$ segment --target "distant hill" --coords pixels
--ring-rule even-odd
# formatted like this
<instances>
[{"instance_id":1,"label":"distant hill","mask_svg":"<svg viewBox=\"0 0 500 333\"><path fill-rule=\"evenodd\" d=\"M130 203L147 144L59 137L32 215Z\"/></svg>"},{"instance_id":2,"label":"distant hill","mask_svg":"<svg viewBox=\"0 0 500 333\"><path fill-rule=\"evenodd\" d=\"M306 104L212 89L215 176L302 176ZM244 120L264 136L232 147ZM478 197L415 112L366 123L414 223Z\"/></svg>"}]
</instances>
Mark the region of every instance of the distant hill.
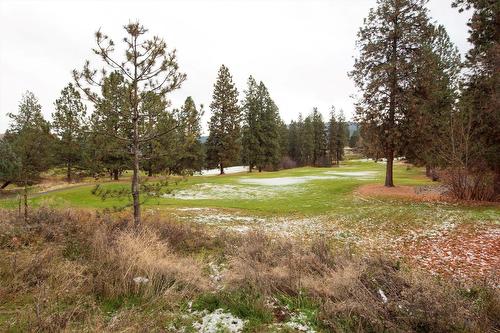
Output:
<instances>
[{"instance_id":1,"label":"distant hill","mask_svg":"<svg viewBox=\"0 0 500 333\"><path fill-rule=\"evenodd\" d=\"M199 140L202 144L205 144L208 138L208 136L201 136Z\"/></svg>"}]
</instances>

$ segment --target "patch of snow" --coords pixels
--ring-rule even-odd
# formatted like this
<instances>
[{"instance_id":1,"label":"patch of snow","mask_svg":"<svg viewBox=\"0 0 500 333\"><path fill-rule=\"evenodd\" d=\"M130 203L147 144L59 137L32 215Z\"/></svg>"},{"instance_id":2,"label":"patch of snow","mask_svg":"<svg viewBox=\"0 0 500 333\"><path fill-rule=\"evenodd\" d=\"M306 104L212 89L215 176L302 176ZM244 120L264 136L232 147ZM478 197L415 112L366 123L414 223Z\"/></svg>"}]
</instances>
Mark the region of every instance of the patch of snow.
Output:
<instances>
[{"instance_id":1,"label":"patch of snow","mask_svg":"<svg viewBox=\"0 0 500 333\"><path fill-rule=\"evenodd\" d=\"M311 181L315 180L334 179L339 178L335 176L303 176L301 177L287 177L265 178L243 178L239 180L240 183L245 184L257 185L272 186L283 186L301 184Z\"/></svg>"},{"instance_id":2,"label":"patch of snow","mask_svg":"<svg viewBox=\"0 0 500 333\"><path fill-rule=\"evenodd\" d=\"M381 298L383 303L387 303L388 301L388 299L382 289L380 289L379 287L378 292Z\"/></svg>"},{"instance_id":3,"label":"patch of snow","mask_svg":"<svg viewBox=\"0 0 500 333\"><path fill-rule=\"evenodd\" d=\"M344 171L327 171L326 174L339 176L356 178L365 177L372 177L376 176L378 172L374 171L354 171L350 172Z\"/></svg>"},{"instance_id":4,"label":"patch of snow","mask_svg":"<svg viewBox=\"0 0 500 333\"><path fill-rule=\"evenodd\" d=\"M292 314L289 321L284 324L290 328L291 328L301 332L313 333L317 332L308 324L308 320L306 316L302 313L297 313L299 314Z\"/></svg>"},{"instance_id":5,"label":"patch of snow","mask_svg":"<svg viewBox=\"0 0 500 333\"><path fill-rule=\"evenodd\" d=\"M185 189L173 191L172 193L164 194L163 198L174 198L182 200L203 200L226 199L262 199L274 197L282 193L290 188L282 188L278 187L274 188L268 188L264 189L252 187L247 187L240 185L217 184L207 183L200 183L202 184L197 184ZM300 191L300 188L295 190Z\"/></svg>"},{"instance_id":6,"label":"patch of snow","mask_svg":"<svg viewBox=\"0 0 500 333\"><path fill-rule=\"evenodd\" d=\"M246 321L234 316L230 313L223 312L223 309L216 309L216 310L203 316L201 319L201 322L193 323L193 327L201 333L216 333L221 331L235 333L242 331L246 322Z\"/></svg>"},{"instance_id":7,"label":"patch of snow","mask_svg":"<svg viewBox=\"0 0 500 333\"><path fill-rule=\"evenodd\" d=\"M138 276L138 277L133 278L133 280L136 284L140 285L138 284L145 284L149 282L149 279L145 277Z\"/></svg>"},{"instance_id":8,"label":"patch of snow","mask_svg":"<svg viewBox=\"0 0 500 333\"><path fill-rule=\"evenodd\" d=\"M242 172L248 171L248 166L234 166L232 167L228 167L224 168L224 173L227 174L241 173ZM195 176L204 176L219 175L220 171L219 167L214 169L203 170L199 173L195 174Z\"/></svg>"}]
</instances>

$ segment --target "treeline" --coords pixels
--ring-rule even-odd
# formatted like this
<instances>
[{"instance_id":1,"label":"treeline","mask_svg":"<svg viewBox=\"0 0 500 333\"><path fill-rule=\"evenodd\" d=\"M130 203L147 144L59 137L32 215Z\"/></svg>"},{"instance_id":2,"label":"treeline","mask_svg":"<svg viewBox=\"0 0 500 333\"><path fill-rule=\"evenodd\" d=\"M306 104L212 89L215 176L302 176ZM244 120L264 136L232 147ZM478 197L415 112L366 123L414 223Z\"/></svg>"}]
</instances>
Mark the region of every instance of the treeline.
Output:
<instances>
[{"instance_id":1,"label":"treeline","mask_svg":"<svg viewBox=\"0 0 500 333\"><path fill-rule=\"evenodd\" d=\"M429 16L425 0L379 0L376 7L371 9L358 34L357 45L359 52L351 76L360 91L356 106L356 117L361 127L361 137L365 153L371 157L388 159L385 186L393 186L393 161L396 156L405 158L413 164L426 166L429 175L436 178L442 175L451 187L453 194L462 199L494 199L500 192L500 132L499 77L500 3L496 1L468 0L457 0L452 5L463 10L474 10L469 24L470 34L469 40L473 46L464 63L444 27L433 22Z\"/></svg>"},{"instance_id":2,"label":"treeline","mask_svg":"<svg viewBox=\"0 0 500 333\"><path fill-rule=\"evenodd\" d=\"M300 166L329 166L340 163L344 156L344 147L348 145L349 135L346 121L342 112L337 113L332 106L330 118L326 124L321 114L316 107L305 119L300 114L298 120L292 122L288 125L281 119L278 108L271 96L269 91L263 82L258 82L250 75L241 105L238 104L238 92L233 82L232 77L227 67L223 65L220 69L217 81L214 87L213 101L210 106L212 114L209 124L209 135L206 146L207 156L207 167L220 167L220 174L224 174L224 167L241 163L249 166L249 171L275 170Z\"/></svg>"},{"instance_id":3,"label":"treeline","mask_svg":"<svg viewBox=\"0 0 500 333\"><path fill-rule=\"evenodd\" d=\"M111 73L104 81L97 108L89 115L78 90L71 83L62 90L60 98L54 102L55 110L52 114L52 122L47 121L42 115L41 106L33 93L28 92L23 96L16 114L10 113L11 125L0 142L0 148L6 158L2 160L0 179L4 181L2 189L12 182L31 185L37 181L41 173L51 168L64 168L68 182L77 181L81 176L103 177L108 176L116 181L124 171L131 169L132 160L129 146L124 143L125 138L129 136L130 128L125 115L130 114L122 96L127 92L122 77L116 73ZM153 127L159 132L165 131L165 134L151 140L141 148L143 158L141 169L150 176L160 173L178 173L199 171L203 168L204 155L200 139L201 131L200 118L203 111L201 107L197 107L191 97L187 98L183 106L171 112L167 110L168 102L159 95L144 96L144 107L149 109L149 116L141 122L141 126L149 130Z\"/></svg>"}]
</instances>

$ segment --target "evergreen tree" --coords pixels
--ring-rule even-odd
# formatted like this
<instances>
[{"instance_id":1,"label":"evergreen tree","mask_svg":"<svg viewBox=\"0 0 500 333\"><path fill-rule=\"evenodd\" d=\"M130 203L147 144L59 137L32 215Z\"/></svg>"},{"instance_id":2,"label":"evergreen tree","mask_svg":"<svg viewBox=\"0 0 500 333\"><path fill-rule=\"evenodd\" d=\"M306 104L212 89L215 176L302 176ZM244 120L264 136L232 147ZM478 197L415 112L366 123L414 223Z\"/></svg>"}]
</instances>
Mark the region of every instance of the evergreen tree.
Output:
<instances>
[{"instance_id":1,"label":"evergreen tree","mask_svg":"<svg viewBox=\"0 0 500 333\"><path fill-rule=\"evenodd\" d=\"M356 108L357 116L369 141L379 146L387 160L385 186L394 187L393 176L393 161L396 154L403 153L407 131L414 128L405 124L413 102L413 89L416 76L416 67L420 60L422 46L430 37L431 31L425 5L427 0L379 0L376 7L370 10L369 14L358 34L357 46L361 52L355 62L354 70L350 74L356 85L362 93Z\"/></svg>"},{"instance_id":2,"label":"evergreen tree","mask_svg":"<svg viewBox=\"0 0 500 333\"><path fill-rule=\"evenodd\" d=\"M345 118L342 110L341 109L337 117L337 123L336 121L337 126L336 137L336 147L335 158L338 165L344 158L344 148L347 144L349 133L348 126L345 120Z\"/></svg>"},{"instance_id":3,"label":"evergreen tree","mask_svg":"<svg viewBox=\"0 0 500 333\"><path fill-rule=\"evenodd\" d=\"M325 164L326 153L327 145L327 139L325 129L325 125L321 114L315 106L311 115L310 116L313 129L313 140L312 161L313 165L317 166Z\"/></svg>"},{"instance_id":4,"label":"evergreen tree","mask_svg":"<svg viewBox=\"0 0 500 333\"><path fill-rule=\"evenodd\" d=\"M349 147L354 149L359 147L360 136L359 129L356 129L352 134L349 139Z\"/></svg>"},{"instance_id":5,"label":"evergreen tree","mask_svg":"<svg viewBox=\"0 0 500 333\"><path fill-rule=\"evenodd\" d=\"M90 121L91 125L92 137L88 138L89 145L87 147L87 162L96 174L101 168L106 169L114 180L118 180L120 173L124 170L131 167L130 154L123 138L130 138L131 134L131 129L129 125L130 107L127 97L128 91L123 75L117 72L111 72L103 81L101 89L101 95L98 99L94 112L92 113Z\"/></svg>"},{"instance_id":6,"label":"evergreen tree","mask_svg":"<svg viewBox=\"0 0 500 333\"><path fill-rule=\"evenodd\" d=\"M126 120L127 136L115 137L121 140L124 147L129 148L132 162L132 170L131 193L133 204L134 225L138 227L141 222L140 203L140 182L139 175L143 146L149 142L158 138L171 131L159 132L155 129L141 134L141 124L143 124L144 118L149 116L151 110L145 110L142 106L144 102L144 96L148 96L148 92L153 92L163 96L178 88L186 78L185 74L179 72L175 51L167 53L167 46L164 40L156 36L149 39L144 39L147 29L138 23L130 23L124 27L127 35L123 40L125 48L125 59L114 58L113 53L116 49L113 41L99 31L95 34L97 47L94 51L101 59L106 67L101 71L90 68L88 61L81 72L74 71L74 79L87 95L95 104L99 106L99 96L91 91L90 87L82 87L82 79L90 86L103 84L104 77L98 78L97 75L106 75L106 68L120 73L123 77L127 91L125 98L128 108L128 113L123 115Z\"/></svg>"},{"instance_id":7,"label":"evergreen tree","mask_svg":"<svg viewBox=\"0 0 500 333\"><path fill-rule=\"evenodd\" d=\"M74 166L81 166L83 158L84 141L84 137L86 129L85 122L86 109L81 100L79 93L71 83L61 91L61 97L55 101L55 107L56 111L52 114L53 123L52 128L58 139L57 143L56 156L57 162L63 164L67 170L67 178L68 182L72 182L73 170Z\"/></svg>"},{"instance_id":8,"label":"evergreen tree","mask_svg":"<svg viewBox=\"0 0 500 333\"><path fill-rule=\"evenodd\" d=\"M242 110L243 121L242 130L242 159L244 163L248 164L249 168L249 172L251 172L257 161L258 156L262 153L260 151L259 136L261 135L261 131L259 119L259 115L261 107L261 100L259 97L259 87L254 78L250 76L247 83L247 90L245 90L245 97L243 101Z\"/></svg>"},{"instance_id":9,"label":"evergreen tree","mask_svg":"<svg viewBox=\"0 0 500 333\"><path fill-rule=\"evenodd\" d=\"M258 125L257 138L259 148L257 151L256 165L260 171L267 166L275 168L279 162L280 158L279 124L279 113L277 107L264 84L260 81L258 89L258 94L260 102L260 106L257 121Z\"/></svg>"},{"instance_id":10,"label":"evergreen tree","mask_svg":"<svg viewBox=\"0 0 500 333\"><path fill-rule=\"evenodd\" d=\"M460 11L472 10L472 16L468 23L470 29L469 42L473 45L468 53L466 62L467 72L462 93L459 113L455 120L456 132L460 132L460 128L471 128L466 140L467 146L467 152L475 155L472 160L469 155L466 162L463 157L460 162L466 166L467 172L483 173L490 171L494 173L494 192L497 196L500 192L500 125L500 59L500 2L496 0L455 0L453 6L458 7ZM459 133L455 133L457 140ZM458 149L457 144L454 149Z\"/></svg>"},{"instance_id":11,"label":"evergreen tree","mask_svg":"<svg viewBox=\"0 0 500 333\"><path fill-rule=\"evenodd\" d=\"M299 132L300 142L299 140L300 148L300 153L302 160L300 161L301 165L314 165L314 160L315 138L314 127L311 115L307 116L302 123L299 118L299 122L302 126L299 127Z\"/></svg>"},{"instance_id":12,"label":"evergreen tree","mask_svg":"<svg viewBox=\"0 0 500 333\"><path fill-rule=\"evenodd\" d=\"M330 155L331 160L333 160L335 164L339 164L339 160L337 158L337 149L338 151L337 145L338 141L337 140L337 133L339 129L336 116L335 107L332 106L330 113L330 119L328 123L328 147Z\"/></svg>"},{"instance_id":13,"label":"evergreen tree","mask_svg":"<svg viewBox=\"0 0 500 333\"><path fill-rule=\"evenodd\" d=\"M282 159L289 156L288 150L289 148L289 131L288 127L284 121L280 118L278 120L279 144L280 150L279 155Z\"/></svg>"},{"instance_id":14,"label":"evergreen tree","mask_svg":"<svg viewBox=\"0 0 500 333\"><path fill-rule=\"evenodd\" d=\"M412 108L407 118L406 125L408 129L407 147L405 147L405 156L407 160L416 165L425 165L429 176L435 167L442 166L446 163L442 155L446 142L449 142L450 134L450 124L457 97L457 82L460 69L460 56L456 48L451 41L443 26L432 27L432 38L423 45L420 60L417 64L416 78L413 88L414 92Z\"/></svg>"},{"instance_id":15,"label":"evergreen tree","mask_svg":"<svg viewBox=\"0 0 500 333\"><path fill-rule=\"evenodd\" d=\"M302 117L303 116L299 115L299 120L296 122L292 120L288 128L288 154L292 160L298 164L298 165L302 165L301 145L300 128L302 126L301 121Z\"/></svg>"},{"instance_id":16,"label":"evergreen tree","mask_svg":"<svg viewBox=\"0 0 500 333\"><path fill-rule=\"evenodd\" d=\"M50 132L50 124L43 117L41 110L41 106L32 92L26 92L19 105L19 110L17 114L9 113L11 124L5 135L5 139L10 145L14 153L18 160L19 165L18 178L14 180L24 186L24 216L26 221L28 217L28 203L27 198L28 188L39 179L41 172L48 170L52 163L52 152L54 139Z\"/></svg>"},{"instance_id":17,"label":"evergreen tree","mask_svg":"<svg viewBox=\"0 0 500 333\"><path fill-rule=\"evenodd\" d=\"M178 147L181 153L179 160L179 164L182 171L186 170L191 173L197 171L201 171L204 163L204 159L202 145L200 141L201 133L201 126L200 122L203 111L203 106L198 110L192 97L187 97L184 104L180 109L179 118L180 145Z\"/></svg>"},{"instance_id":18,"label":"evergreen tree","mask_svg":"<svg viewBox=\"0 0 500 333\"><path fill-rule=\"evenodd\" d=\"M209 136L207 142L207 158L210 165L217 165L220 169L220 175L224 174L224 167L233 163L237 159L241 149L241 129L240 123L241 119L240 110L238 106L238 93L228 69L226 66L222 65L219 70L218 77L214 87L213 100L210 106L212 114L209 124Z\"/></svg>"},{"instance_id":19,"label":"evergreen tree","mask_svg":"<svg viewBox=\"0 0 500 333\"><path fill-rule=\"evenodd\" d=\"M0 189L3 189L16 180L19 179L19 175L21 164L18 157L13 150L10 144L6 139L2 138L0 141L0 156L3 156L0 160L0 180L2 183Z\"/></svg>"}]
</instances>

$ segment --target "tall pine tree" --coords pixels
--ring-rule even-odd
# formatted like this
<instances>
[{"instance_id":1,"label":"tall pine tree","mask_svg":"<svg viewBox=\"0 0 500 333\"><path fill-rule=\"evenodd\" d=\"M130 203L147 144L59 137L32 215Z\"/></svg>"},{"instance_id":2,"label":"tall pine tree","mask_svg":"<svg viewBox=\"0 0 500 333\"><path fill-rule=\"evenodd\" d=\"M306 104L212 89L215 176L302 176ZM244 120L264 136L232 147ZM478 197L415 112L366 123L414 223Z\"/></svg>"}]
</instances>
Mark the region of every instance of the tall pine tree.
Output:
<instances>
[{"instance_id":1,"label":"tall pine tree","mask_svg":"<svg viewBox=\"0 0 500 333\"><path fill-rule=\"evenodd\" d=\"M209 136L207 140L207 158L210 165L217 165L220 170L220 175L224 174L224 167L234 163L238 157L241 150L241 112L238 103L238 92L232 80L232 77L227 67L223 65L219 69L217 81L214 86L213 99L210 107L212 114L209 124Z\"/></svg>"},{"instance_id":2,"label":"tall pine tree","mask_svg":"<svg viewBox=\"0 0 500 333\"><path fill-rule=\"evenodd\" d=\"M408 131L414 128L405 125L413 100L413 82L416 78L416 67L421 56L422 46L430 37L431 31L425 5L427 0L378 0L375 8L371 9L368 16L358 34L357 46L360 53L355 62L354 70L350 74L361 93L356 109L357 115L367 139L378 146L382 151L387 160L385 186L394 187L393 174L393 162L396 155L403 152Z\"/></svg>"},{"instance_id":3,"label":"tall pine tree","mask_svg":"<svg viewBox=\"0 0 500 333\"><path fill-rule=\"evenodd\" d=\"M57 143L56 156L57 161L66 167L67 180L71 183L73 176L73 170L75 166L82 167L83 157L85 131L87 130L85 122L86 108L81 100L80 94L71 83L61 91L61 96L56 100L55 105L56 110L52 115L53 120L52 127L58 139Z\"/></svg>"}]
</instances>

